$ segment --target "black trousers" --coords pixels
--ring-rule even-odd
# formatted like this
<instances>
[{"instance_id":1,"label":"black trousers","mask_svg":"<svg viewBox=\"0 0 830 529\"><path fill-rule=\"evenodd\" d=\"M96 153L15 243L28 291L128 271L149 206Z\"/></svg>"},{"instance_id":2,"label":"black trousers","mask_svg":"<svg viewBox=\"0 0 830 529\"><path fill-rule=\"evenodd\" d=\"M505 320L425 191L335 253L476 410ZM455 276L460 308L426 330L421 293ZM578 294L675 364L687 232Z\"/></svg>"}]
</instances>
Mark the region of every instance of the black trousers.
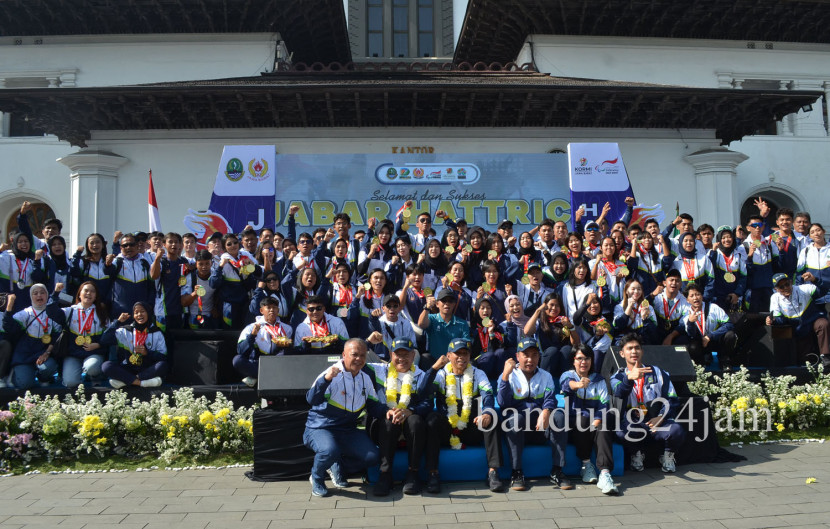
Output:
<instances>
[{"instance_id":1,"label":"black trousers","mask_svg":"<svg viewBox=\"0 0 830 529\"><path fill-rule=\"evenodd\" d=\"M711 353L717 350L720 363L730 364L733 358L738 339L736 333L732 331L728 331L716 339L711 339L708 345L704 347L700 338L691 339L687 346L687 350L692 360L698 364L707 364L707 357L711 359Z\"/></svg>"},{"instance_id":2,"label":"black trousers","mask_svg":"<svg viewBox=\"0 0 830 529\"><path fill-rule=\"evenodd\" d=\"M573 426L569 433L570 441L575 445L577 457L582 461L589 459L595 446L597 451L596 464L597 468L602 469L612 470L614 465L612 444L614 434L612 430L606 428L612 427L617 422L612 419L612 415L609 411L607 425L601 424L598 429L590 431L589 427L591 423L590 417L582 414L572 416Z\"/></svg>"},{"instance_id":3,"label":"black trousers","mask_svg":"<svg viewBox=\"0 0 830 529\"><path fill-rule=\"evenodd\" d=\"M477 406L474 405L468 426L459 432L458 436L462 443L468 445L479 445L484 444L489 468L498 468L502 465L502 461L498 431L498 424L491 423L489 431L482 431L474 424L472 419L477 415L476 410ZM426 461L428 471L438 470L440 447L450 447L449 441L452 430L446 415L433 410L427 418Z\"/></svg>"},{"instance_id":4,"label":"black trousers","mask_svg":"<svg viewBox=\"0 0 830 529\"><path fill-rule=\"evenodd\" d=\"M389 419L370 418L368 425L369 434L372 440L378 444L380 451L380 472L392 472L394 458L400 436L403 432L408 454L408 466L412 469L418 469L424 451L426 440L426 421L421 415L413 414L401 424L395 424Z\"/></svg>"}]
</instances>

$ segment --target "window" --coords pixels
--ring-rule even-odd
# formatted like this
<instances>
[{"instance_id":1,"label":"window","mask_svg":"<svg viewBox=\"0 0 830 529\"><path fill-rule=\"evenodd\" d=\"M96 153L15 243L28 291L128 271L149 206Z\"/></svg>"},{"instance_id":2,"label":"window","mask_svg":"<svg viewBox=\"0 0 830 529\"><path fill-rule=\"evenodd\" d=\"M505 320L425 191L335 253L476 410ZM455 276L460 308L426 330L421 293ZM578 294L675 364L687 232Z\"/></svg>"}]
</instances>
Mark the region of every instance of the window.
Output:
<instances>
[{"instance_id":1,"label":"window","mask_svg":"<svg viewBox=\"0 0 830 529\"><path fill-rule=\"evenodd\" d=\"M380 57L384 56L383 49L383 0L368 0L367 5L367 55L371 57Z\"/></svg>"},{"instance_id":2,"label":"window","mask_svg":"<svg viewBox=\"0 0 830 529\"><path fill-rule=\"evenodd\" d=\"M409 56L409 0L393 0L393 57L405 57Z\"/></svg>"},{"instance_id":3,"label":"window","mask_svg":"<svg viewBox=\"0 0 830 529\"><path fill-rule=\"evenodd\" d=\"M434 51L434 9L433 0L418 0L418 56L423 57L431 57L436 55Z\"/></svg>"}]
</instances>

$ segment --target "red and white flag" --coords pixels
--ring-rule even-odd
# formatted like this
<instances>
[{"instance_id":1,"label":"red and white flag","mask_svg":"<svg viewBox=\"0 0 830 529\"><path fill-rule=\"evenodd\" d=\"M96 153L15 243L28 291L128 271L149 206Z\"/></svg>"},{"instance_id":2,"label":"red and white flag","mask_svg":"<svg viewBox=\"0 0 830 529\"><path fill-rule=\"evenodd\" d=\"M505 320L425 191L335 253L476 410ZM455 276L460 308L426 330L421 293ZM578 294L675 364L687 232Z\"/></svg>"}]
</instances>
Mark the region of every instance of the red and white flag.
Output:
<instances>
[{"instance_id":1,"label":"red and white flag","mask_svg":"<svg viewBox=\"0 0 830 529\"><path fill-rule=\"evenodd\" d=\"M148 203L149 221L149 232L161 231L160 217L153 185L152 172L150 169L149 174Z\"/></svg>"}]
</instances>

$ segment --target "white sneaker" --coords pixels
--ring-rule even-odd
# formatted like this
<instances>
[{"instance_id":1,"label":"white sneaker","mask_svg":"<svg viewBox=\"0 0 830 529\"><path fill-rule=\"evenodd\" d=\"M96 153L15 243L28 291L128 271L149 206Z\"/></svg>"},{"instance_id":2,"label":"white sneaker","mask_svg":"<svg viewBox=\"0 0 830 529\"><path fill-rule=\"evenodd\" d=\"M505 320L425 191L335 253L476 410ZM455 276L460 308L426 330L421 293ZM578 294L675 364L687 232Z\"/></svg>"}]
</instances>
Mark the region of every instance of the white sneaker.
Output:
<instances>
[{"instance_id":1,"label":"white sneaker","mask_svg":"<svg viewBox=\"0 0 830 529\"><path fill-rule=\"evenodd\" d=\"M666 450L663 455L659 457L659 461L662 466L662 471L666 473L673 473L676 471L675 456L673 452Z\"/></svg>"},{"instance_id":2,"label":"white sneaker","mask_svg":"<svg viewBox=\"0 0 830 529\"><path fill-rule=\"evenodd\" d=\"M610 495L615 495L619 493L617 486L614 482L610 472L605 471L600 474L597 484L597 486L603 494Z\"/></svg>"},{"instance_id":3,"label":"white sneaker","mask_svg":"<svg viewBox=\"0 0 830 529\"><path fill-rule=\"evenodd\" d=\"M127 384L121 381L113 379L109 379L109 383L112 388L115 389L119 389L124 388Z\"/></svg>"},{"instance_id":4,"label":"white sneaker","mask_svg":"<svg viewBox=\"0 0 830 529\"><path fill-rule=\"evenodd\" d=\"M162 377L156 377L140 381L140 386L145 388L150 387L158 387L162 385Z\"/></svg>"},{"instance_id":5,"label":"white sneaker","mask_svg":"<svg viewBox=\"0 0 830 529\"><path fill-rule=\"evenodd\" d=\"M630 462L630 466L632 470L640 472L644 470L644 456L645 458L643 451L638 450L633 454L631 455Z\"/></svg>"},{"instance_id":6,"label":"white sneaker","mask_svg":"<svg viewBox=\"0 0 830 529\"><path fill-rule=\"evenodd\" d=\"M246 377L242 379L242 382L249 387L256 387L257 383L257 379L252 377Z\"/></svg>"},{"instance_id":7,"label":"white sneaker","mask_svg":"<svg viewBox=\"0 0 830 529\"><path fill-rule=\"evenodd\" d=\"M583 465L581 469L580 474L584 483L597 483L598 479L595 467L590 461L586 461Z\"/></svg>"}]
</instances>

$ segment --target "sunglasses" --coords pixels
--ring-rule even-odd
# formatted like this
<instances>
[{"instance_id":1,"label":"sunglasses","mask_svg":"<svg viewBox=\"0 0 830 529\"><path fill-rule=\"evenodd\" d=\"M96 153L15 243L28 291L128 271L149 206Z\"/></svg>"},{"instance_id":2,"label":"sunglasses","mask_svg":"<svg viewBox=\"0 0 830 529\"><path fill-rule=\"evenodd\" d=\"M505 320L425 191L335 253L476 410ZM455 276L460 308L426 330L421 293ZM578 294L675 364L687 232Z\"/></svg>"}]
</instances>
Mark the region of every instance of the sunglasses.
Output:
<instances>
[{"instance_id":1,"label":"sunglasses","mask_svg":"<svg viewBox=\"0 0 830 529\"><path fill-rule=\"evenodd\" d=\"M756 229L763 227L764 224L763 223L759 223L755 222L757 223L751 223L749 226Z\"/></svg>"},{"instance_id":2,"label":"sunglasses","mask_svg":"<svg viewBox=\"0 0 830 529\"><path fill-rule=\"evenodd\" d=\"M312 313L322 311L325 309L321 306L309 306L311 307L307 307L307 312Z\"/></svg>"},{"instance_id":3,"label":"sunglasses","mask_svg":"<svg viewBox=\"0 0 830 529\"><path fill-rule=\"evenodd\" d=\"M427 218L428 217L424 217L418 220L420 221L418 222L422 223L427 224L431 223L431 219Z\"/></svg>"},{"instance_id":4,"label":"sunglasses","mask_svg":"<svg viewBox=\"0 0 830 529\"><path fill-rule=\"evenodd\" d=\"M298 244L302 245L311 244L312 242L312 240L308 239L305 239L298 241Z\"/></svg>"},{"instance_id":5,"label":"sunglasses","mask_svg":"<svg viewBox=\"0 0 830 529\"><path fill-rule=\"evenodd\" d=\"M586 228L586 231L599 231L599 228L597 227L590 227Z\"/></svg>"},{"instance_id":6,"label":"sunglasses","mask_svg":"<svg viewBox=\"0 0 830 529\"><path fill-rule=\"evenodd\" d=\"M123 248L135 247L138 244L134 243L122 243L120 246Z\"/></svg>"},{"instance_id":7,"label":"sunglasses","mask_svg":"<svg viewBox=\"0 0 830 529\"><path fill-rule=\"evenodd\" d=\"M277 277L271 277L264 280L267 282L279 282L279 278Z\"/></svg>"}]
</instances>

